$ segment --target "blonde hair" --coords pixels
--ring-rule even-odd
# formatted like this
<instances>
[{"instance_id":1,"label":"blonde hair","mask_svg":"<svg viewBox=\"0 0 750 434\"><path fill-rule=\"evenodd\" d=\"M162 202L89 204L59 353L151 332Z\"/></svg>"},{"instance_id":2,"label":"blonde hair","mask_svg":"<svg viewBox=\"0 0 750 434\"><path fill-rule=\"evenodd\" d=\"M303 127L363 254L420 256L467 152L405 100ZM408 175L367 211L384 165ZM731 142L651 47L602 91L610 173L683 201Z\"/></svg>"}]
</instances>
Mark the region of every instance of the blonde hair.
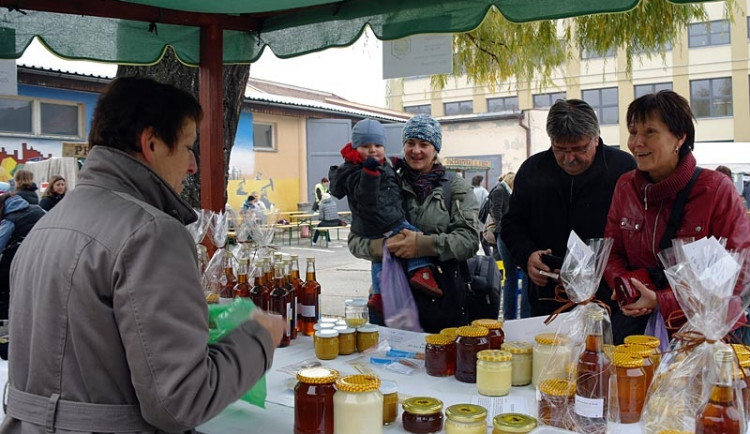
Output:
<instances>
[{"instance_id":1,"label":"blonde hair","mask_svg":"<svg viewBox=\"0 0 750 434\"><path fill-rule=\"evenodd\" d=\"M513 172L507 172L506 174L502 175L502 181L504 181L512 190L514 187L515 173Z\"/></svg>"},{"instance_id":2,"label":"blonde hair","mask_svg":"<svg viewBox=\"0 0 750 434\"><path fill-rule=\"evenodd\" d=\"M16 190L21 190L30 189L33 184L33 172L26 170L23 169L16 171L14 175L15 187Z\"/></svg>"}]
</instances>

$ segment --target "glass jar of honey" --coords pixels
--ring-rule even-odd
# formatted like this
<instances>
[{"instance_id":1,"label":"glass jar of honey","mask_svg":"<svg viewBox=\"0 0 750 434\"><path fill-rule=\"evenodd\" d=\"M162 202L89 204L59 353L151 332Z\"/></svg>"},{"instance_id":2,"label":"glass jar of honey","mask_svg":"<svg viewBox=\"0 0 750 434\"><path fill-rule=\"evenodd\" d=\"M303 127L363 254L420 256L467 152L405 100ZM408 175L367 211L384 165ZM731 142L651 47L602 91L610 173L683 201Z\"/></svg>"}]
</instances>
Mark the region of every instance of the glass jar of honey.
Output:
<instances>
[{"instance_id":1,"label":"glass jar of honey","mask_svg":"<svg viewBox=\"0 0 750 434\"><path fill-rule=\"evenodd\" d=\"M413 397L405 400L402 404L403 409L402 418L402 425L405 430L411 433L420 434L424 434L440 432L443 428L443 415L442 413L443 403L438 399L430 397Z\"/></svg>"},{"instance_id":2,"label":"glass jar of honey","mask_svg":"<svg viewBox=\"0 0 750 434\"><path fill-rule=\"evenodd\" d=\"M537 422L535 418L521 413L503 413L496 415L493 419L493 429L492 434L526 434L537 428Z\"/></svg>"},{"instance_id":3,"label":"glass jar of honey","mask_svg":"<svg viewBox=\"0 0 750 434\"><path fill-rule=\"evenodd\" d=\"M334 433L382 434L383 428L383 396L379 390L380 384L379 378L373 375L358 374L341 377L336 382L336 392L334 396Z\"/></svg>"},{"instance_id":4,"label":"glass jar of honey","mask_svg":"<svg viewBox=\"0 0 750 434\"><path fill-rule=\"evenodd\" d=\"M338 331L339 335L339 355L348 355L354 353L356 350L356 330L347 326L343 325L344 326L335 326L334 330Z\"/></svg>"},{"instance_id":5,"label":"glass jar of honey","mask_svg":"<svg viewBox=\"0 0 750 434\"><path fill-rule=\"evenodd\" d=\"M383 396L383 425L391 425L397 419L398 413L398 398L397 385L394 381L383 380L381 383L380 390Z\"/></svg>"},{"instance_id":6,"label":"glass jar of honey","mask_svg":"<svg viewBox=\"0 0 750 434\"><path fill-rule=\"evenodd\" d=\"M573 429L572 417L573 411L574 396L576 389L576 383L562 378L554 378L541 381L538 387L539 394L538 409L538 418L541 423L552 426L564 429Z\"/></svg>"},{"instance_id":7,"label":"glass jar of honey","mask_svg":"<svg viewBox=\"0 0 750 434\"><path fill-rule=\"evenodd\" d=\"M509 341L502 344L502 350L510 352L512 356L511 362L512 366L512 375L511 382L512 386L524 386L530 384L532 379L532 347L529 343L521 341Z\"/></svg>"},{"instance_id":8,"label":"glass jar of honey","mask_svg":"<svg viewBox=\"0 0 750 434\"><path fill-rule=\"evenodd\" d=\"M345 299L345 313L344 311L346 325L350 327L355 328L365 325L369 316L367 305L367 300L363 298Z\"/></svg>"},{"instance_id":9,"label":"glass jar of honey","mask_svg":"<svg viewBox=\"0 0 750 434\"><path fill-rule=\"evenodd\" d=\"M487 319L479 319L472 321L471 325L483 327L487 328L489 332L488 336L490 341L490 349L495 349L500 350L502 345L504 342L504 331L502 330L503 322L499 320Z\"/></svg>"},{"instance_id":10,"label":"glass jar of honey","mask_svg":"<svg viewBox=\"0 0 750 434\"><path fill-rule=\"evenodd\" d=\"M446 434L486 434L487 430L487 410L482 406L471 404L456 404L447 408L445 412L446 417L445 426L445 430Z\"/></svg>"},{"instance_id":11,"label":"glass jar of honey","mask_svg":"<svg viewBox=\"0 0 750 434\"><path fill-rule=\"evenodd\" d=\"M500 350L484 350L477 353L476 372L476 382L478 391L481 395L490 396L505 396L510 392L512 379L512 366L511 362L512 354L506 351Z\"/></svg>"},{"instance_id":12,"label":"glass jar of honey","mask_svg":"<svg viewBox=\"0 0 750 434\"><path fill-rule=\"evenodd\" d=\"M745 415L746 421L750 423L750 351L743 345L733 344L734 350L738 360L741 370L740 377L744 383L740 387L745 410L746 408Z\"/></svg>"},{"instance_id":13,"label":"glass jar of honey","mask_svg":"<svg viewBox=\"0 0 750 434\"><path fill-rule=\"evenodd\" d=\"M623 344L626 353L638 356L643 359L643 365L642 367L644 371L646 380L646 389L647 391L654 376L655 366L652 358L655 351L655 348L642 344L631 344ZM618 353L623 351L619 350L620 346L618 346Z\"/></svg>"},{"instance_id":14,"label":"glass jar of honey","mask_svg":"<svg viewBox=\"0 0 750 434\"><path fill-rule=\"evenodd\" d=\"M315 367L300 370L297 374L298 383L295 387L294 424L294 434L319 434L332 433L334 421L333 414L334 405L333 400L335 389L334 384L339 376L338 371L329 368Z\"/></svg>"},{"instance_id":15,"label":"glass jar of honey","mask_svg":"<svg viewBox=\"0 0 750 434\"><path fill-rule=\"evenodd\" d=\"M425 337L425 370L428 375L439 377L454 375L456 368L456 348L454 339L441 334L430 334Z\"/></svg>"},{"instance_id":16,"label":"glass jar of honey","mask_svg":"<svg viewBox=\"0 0 750 434\"><path fill-rule=\"evenodd\" d=\"M535 336L535 343L533 348L532 365L532 385L537 386L541 375L545 368L549 370L545 374L545 378L562 378L566 376L566 369L570 362L570 349L564 345L567 341L567 338L553 333L543 333ZM556 363L548 366L548 362L554 355Z\"/></svg>"},{"instance_id":17,"label":"glass jar of honey","mask_svg":"<svg viewBox=\"0 0 750 434\"><path fill-rule=\"evenodd\" d=\"M322 360L331 360L336 358L339 353L339 331L332 329L327 329L325 330L319 330L315 332L314 348L316 357Z\"/></svg>"},{"instance_id":18,"label":"glass jar of honey","mask_svg":"<svg viewBox=\"0 0 750 434\"><path fill-rule=\"evenodd\" d=\"M379 341L379 336L378 327L372 324L368 324L363 326L356 329L357 333L356 339L357 343L357 351L362 352L369 348L377 345Z\"/></svg>"},{"instance_id":19,"label":"glass jar of honey","mask_svg":"<svg viewBox=\"0 0 750 434\"><path fill-rule=\"evenodd\" d=\"M463 326L458 328L458 336L456 340L456 369L455 378L460 381L470 383L476 383L476 372L477 352L489 349L488 329L477 326Z\"/></svg>"},{"instance_id":20,"label":"glass jar of honey","mask_svg":"<svg viewBox=\"0 0 750 434\"><path fill-rule=\"evenodd\" d=\"M616 370L617 382L617 391L619 407L620 423L633 423L639 421L645 401L647 389L646 382L646 375L643 368L644 358L637 354L619 351L615 351L613 361Z\"/></svg>"}]
</instances>

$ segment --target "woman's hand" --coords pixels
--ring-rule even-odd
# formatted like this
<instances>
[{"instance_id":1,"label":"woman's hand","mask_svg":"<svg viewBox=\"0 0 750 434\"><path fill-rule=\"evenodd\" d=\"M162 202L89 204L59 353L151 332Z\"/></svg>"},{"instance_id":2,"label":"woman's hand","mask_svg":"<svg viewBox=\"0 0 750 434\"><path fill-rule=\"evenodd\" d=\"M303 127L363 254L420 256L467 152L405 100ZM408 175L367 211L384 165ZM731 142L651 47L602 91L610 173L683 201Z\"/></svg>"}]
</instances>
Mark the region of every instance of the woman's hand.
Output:
<instances>
[{"instance_id":1,"label":"woman's hand","mask_svg":"<svg viewBox=\"0 0 750 434\"><path fill-rule=\"evenodd\" d=\"M656 292L649 289L642 283L634 277L630 279L632 285L641 293L640 298L635 302L621 307L623 314L627 316L636 317L651 314L658 304Z\"/></svg>"},{"instance_id":2,"label":"woman's hand","mask_svg":"<svg viewBox=\"0 0 750 434\"><path fill-rule=\"evenodd\" d=\"M409 259L416 257L417 247L417 232L412 231L404 228L399 234L395 235L387 240L387 246L390 253L400 258Z\"/></svg>"}]
</instances>

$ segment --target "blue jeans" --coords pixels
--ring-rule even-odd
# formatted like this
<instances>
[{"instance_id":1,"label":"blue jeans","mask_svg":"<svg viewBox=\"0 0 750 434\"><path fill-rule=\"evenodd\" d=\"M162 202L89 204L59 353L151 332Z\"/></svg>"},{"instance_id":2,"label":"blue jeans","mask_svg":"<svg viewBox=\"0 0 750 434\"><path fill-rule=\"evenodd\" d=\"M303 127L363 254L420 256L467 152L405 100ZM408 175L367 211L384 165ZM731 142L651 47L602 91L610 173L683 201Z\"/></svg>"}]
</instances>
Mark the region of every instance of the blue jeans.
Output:
<instances>
[{"instance_id":1,"label":"blue jeans","mask_svg":"<svg viewBox=\"0 0 750 434\"><path fill-rule=\"evenodd\" d=\"M380 293L380 275L382 271L382 262L375 262L374 260L371 264L371 270L373 294L376 294ZM432 264L431 260L425 257L421 257L417 258L413 258L406 260L407 268L408 273L418 269ZM419 229L409 223L405 219L402 223L391 229L390 233L387 238L390 238L404 229L408 229L417 232L421 232ZM377 237L371 237L371 239L381 238L379 236Z\"/></svg>"},{"instance_id":2,"label":"blue jeans","mask_svg":"<svg viewBox=\"0 0 750 434\"><path fill-rule=\"evenodd\" d=\"M505 281L503 287L503 312L505 320L515 319L517 315L517 302L519 289L521 294L521 318L527 318L531 316L531 312L528 297L528 285L525 283L527 278L520 269L518 270L509 250L498 234L496 234L497 242L497 247L503 262L505 273ZM519 287L519 276L523 283L520 289Z\"/></svg>"}]
</instances>

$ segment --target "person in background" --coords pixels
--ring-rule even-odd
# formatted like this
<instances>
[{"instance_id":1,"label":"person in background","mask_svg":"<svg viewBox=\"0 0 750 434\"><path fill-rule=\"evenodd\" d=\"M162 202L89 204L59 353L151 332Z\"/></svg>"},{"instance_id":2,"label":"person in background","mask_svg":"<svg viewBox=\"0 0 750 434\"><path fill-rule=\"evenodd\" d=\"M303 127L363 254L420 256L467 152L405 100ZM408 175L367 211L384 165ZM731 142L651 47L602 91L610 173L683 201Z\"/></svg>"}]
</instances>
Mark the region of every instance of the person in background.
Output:
<instances>
[{"instance_id":1,"label":"person in background","mask_svg":"<svg viewBox=\"0 0 750 434\"><path fill-rule=\"evenodd\" d=\"M508 212L515 179L515 172L508 172L500 177L497 185L489 192L490 212L495 222L495 236L505 272L505 279L503 287L503 313L506 320L515 319L520 307L520 318L527 318L531 315L528 294L527 286L522 284L519 288L519 279L524 283L527 279L521 270L517 271L517 266L507 246L502 239L502 218ZM519 289L521 294L521 306L517 306ZM517 277L519 273L524 276L520 279Z\"/></svg>"},{"instance_id":2,"label":"person in background","mask_svg":"<svg viewBox=\"0 0 750 434\"><path fill-rule=\"evenodd\" d=\"M617 180L622 174L635 168L635 161L630 154L605 145L601 138L596 113L588 103L579 99L556 100L549 112L546 127L552 147L528 158L517 171L508 211L503 217L501 237L513 256L514 262L524 270L529 278L528 293L532 316L548 315L560 307L561 303L553 300L557 281L544 274L554 272L550 258L542 256L547 253L563 259L567 250L567 241L572 229L584 240L603 237L611 197ZM616 304L610 301L611 290L602 282L597 292L597 299L611 303L616 311Z\"/></svg>"},{"instance_id":3,"label":"person in background","mask_svg":"<svg viewBox=\"0 0 750 434\"><path fill-rule=\"evenodd\" d=\"M26 236L40 218L45 215L45 211L37 205L28 204L22 197L11 192L0 195L0 251L1 255L0 260L0 319L8 319L10 291L10 272L11 264L19 247ZM8 347L8 342L0 343L0 358L7 361Z\"/></svg>"},{"instance_id":4,"label":"person in background","mask_svg":"<svg viewBox=\"0 0 750 434\"><path fill-rule=\"evenodd\" d=\"M45 211L49 211L62 200L66 193L66 181L62 176L56 175L51 178L49 183L42 196L42 198L39 204Z\"/></svg>"},{"instance_id":5,"label":"person in background","mask_svg":"<svg viewBox=\"0 0 750 434\"><path fill-rule=\"evenodd\" d=\"M250 194L243 203L242 208L243 211L251 210L255 210L259 209L257 205L258 203L258 197L252 194Z\"/></svg>"},{"instance_id":6,"label":"person in background","mask_svg":"<svg viewBox=\"0 0 750 434\"><path fill-rule=\"evenodd\" d=\"M39 204L39 197L37 193L38 188L33 179L33 172L19 168L14 174L15 188L15 192L30 204Z\"/></svg>"},{"instance_id":7,"label":"person in background","mask_svg":"<svg viewBox=\"0 0 750 434\"><path fill-rule=\"evenodd\" d=\"M729 177L734 183L731 169L725 166L721 165L716 167L715 171L721 173L722 173Z\"/></svg>"},{"instance_id":8,"label":"person in background","mask_svg":"<svg viewBox=\"0 0 750 434\"><path fill-rule=\"evenodd\" d=\"M489 195L489 193L486 188L482 186L483 176L477 175L473 177L471 182L475 196L476 196L477 202L480 206L482 205Z\"/></svg>"},{"instance_id":9,"label":"person in background","mask_svg":"<svg viewBox=\"0 0 750 434\"><path fill-rule=\"evenodd\" d=\"M330 183L328 177L323 177L320 182L315 185L314 190L314 201L312 209L315 212L317 212L319 208L320 202L322 199L322 194L328 192Z\"/></svg>"},{"instance_id":10,"label":"person in background","mask_svg":"<svg viewBox=\"0 0 750 434\"><path fill-rule=\"evenodd\" d=\"M267 205L261 200L261 196L259 192L258 191L254 191L250 194L256 198L258 198L257 202L255 202L256 207L260 210L264 210L268 209Z\"/></svg>"},{"instance_id":11,"label":"person in background","mask_svg":"<svg viewBox=\"0 0 750 434\"><path fill-rule=\"evenodd\" d=\"M131 432L136 433L191 432L245 394L271 366L274 352L285 328L282 319L258 311L218 342L209 345L209 322L194 243L185 225L197 220L193 208L179 197L185 178L197 170L193 151L203 112L193 94L147 78L121 77L111 82L100 96L92 117L89 137L90 151L75 189L35 226L21 245L11 267L10 342L6 416L0 427L0 434L36 432Z\"/></svg>"},{"instance_id":12,"label":"person in background","mask_svg":"<svg viewBox=\"0 0 750 434\"><path fill-rule=\"evenodd\" d=\"M710 170L697 170L696 160L692 153L695 137L694 116L687 100L675 92L666 90L636 98L629 106L626 117L629 134L627 146L636 159L637 169L624 174L617 183L607 219L605 237L613 238L614 242L604 274L604 279L613 289L620 279L630 285L639 295L638 301L622 306L620 314L628 319L618 328L613 327L613 339L620 344L626 335L644 333L649 316L658 311L664 321L680 309L673 292L662 272L657 254L663 249L671 246L674 238L702 238L711 236L726 238L726 248L738 250L750 248L750 224L741 200L731 180L723 174ZM678 193L683 190L688 191L681 219L674 231L667 232L667 227ZM639 270L647 272L633 277Z\"/></svg>"},{"instance_id":13,"label":"person in background","mask_svg":"<svg viewBox=\"0 0 750 434\"><path fill-rule=\"evenodd\" d=\"M342 148L341 153L345 160L344 164L331 168L329 176L333 181L330 194L340 199L346 196L352 213L352 222L351 231L359 235L380 240L399 234L403 230L419 230L406 220L399 179L391 161L386 160L385 149L385 130L377 120L365 119L356 124L352 130L352 141ZM435 280L432 262L426 258L417 257L406 259L407 276L410 286L434 296L442 296L442 291ZM380 275L383 267L381 261L372 260L371 265L373 295L370 300L370 304L378 315L382 312L382 301L380 297Z\"/></svg>"},{"instance_id":14,"label":"person in background","mask_svg":"<svg viewBox=\"0 0 750 434\"><path fill-rule=\"evenodd\" d=\"M465 180L446 171L438 156L442 143L442 134L439 122L428 115L421 114L408 119L402 131L403 153L404 157L397 165L397 174L402 182L403 207L406 211L406 218L422 232L405 229L388 240L388 249L391 254L403 259L422 257L430 258L439 268L436 278L442 293L441 297L431 296L421 291L412 291L419 311L419 322L426 332L435 333L446 327L453 327L467 324L465 282L461 276L459 263L471 257L476 253L478 232L477 224L478 204L470 186ZM383 237L371 240L352 231L349 236L349 249L355 257L375 261L382 261ZM444 196L451 196L448 205Z\"/></svg>"},{"instance_id":15,"label":"person in background","mask_svg":"<svg viewBox=\"0 0 750 434\"><path fill-rule=\"evenodd\" d=\"M339 217L336 203L330 193L323 193L320 203L319 211L320 221L317 227L330 227L345 226ZM319 231L315 230L312 241L313 244L317 244L317 241L320 235ZM330 234L327 232L323 233L329 243L330 241Z\"/></svg>"}]
</instances>

